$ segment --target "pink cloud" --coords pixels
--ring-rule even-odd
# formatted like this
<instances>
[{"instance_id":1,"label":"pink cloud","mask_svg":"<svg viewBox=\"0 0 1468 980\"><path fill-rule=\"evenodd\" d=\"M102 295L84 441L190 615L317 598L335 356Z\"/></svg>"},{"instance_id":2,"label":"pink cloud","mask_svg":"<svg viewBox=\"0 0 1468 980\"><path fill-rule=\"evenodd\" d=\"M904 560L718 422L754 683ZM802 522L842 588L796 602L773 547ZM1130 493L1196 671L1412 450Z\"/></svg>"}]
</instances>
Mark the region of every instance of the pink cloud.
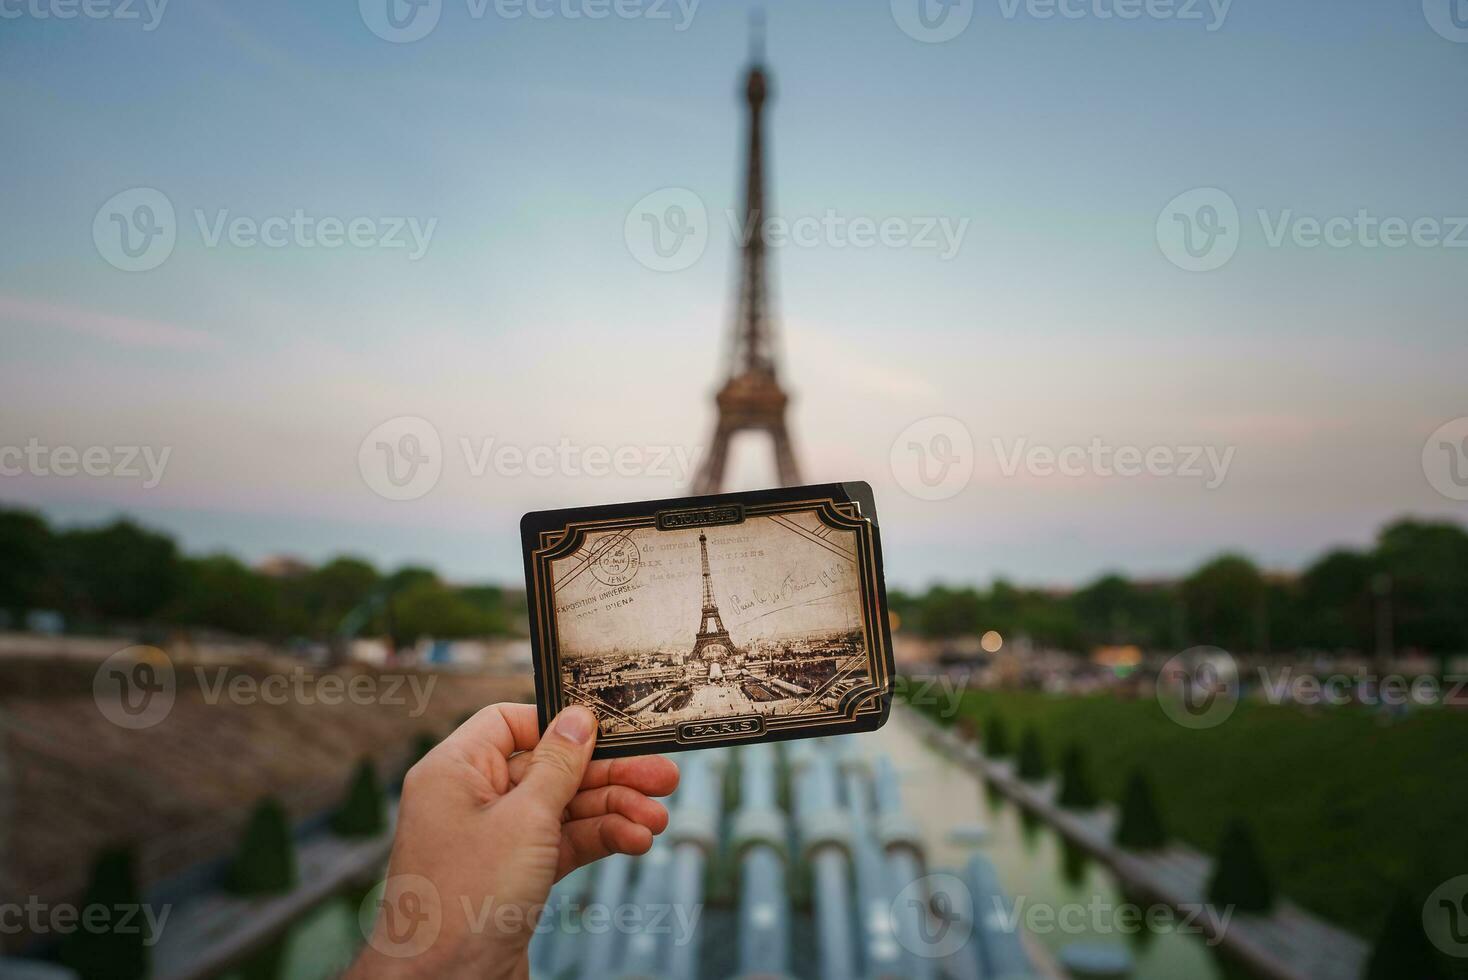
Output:
<instances>
[{"instance_id":1,"label":"pink cloud","mask_svg":"<svg viewBox=\"0 0 1468 980\"><path fill-rule=\"evenodd\" d=\"M125 346L190 350L220 347L219 339L201 331L161 321L125 316L0 294L0 320L13 320L58 327L75 333L108 341Z\"/></svg>"}]
</instances>

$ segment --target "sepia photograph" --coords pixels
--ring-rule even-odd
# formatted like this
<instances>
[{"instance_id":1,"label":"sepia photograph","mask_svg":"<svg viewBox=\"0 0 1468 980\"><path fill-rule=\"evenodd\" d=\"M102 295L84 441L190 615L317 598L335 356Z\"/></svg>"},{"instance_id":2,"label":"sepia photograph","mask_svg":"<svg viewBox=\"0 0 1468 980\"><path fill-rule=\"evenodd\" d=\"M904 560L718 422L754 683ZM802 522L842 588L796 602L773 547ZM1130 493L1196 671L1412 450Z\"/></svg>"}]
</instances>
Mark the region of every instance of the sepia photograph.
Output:
<instances>
[{"instance_id":1,"label":"sepia photograph","mask_svg":"<svg viewBox=\"0 0 1468 980\"><path fill-rule=\"evenodd\" d=\"M874 676L872 643L862 586L858 531L826 524L818 508L754 515L734 525L661 529L656 525L588 532L575 550L549 562L563 703L583 703L597 712L603 737L657 732L681 742L760 734L767 729L847 715L883 689Z\"/></svg>"}]
</instances>

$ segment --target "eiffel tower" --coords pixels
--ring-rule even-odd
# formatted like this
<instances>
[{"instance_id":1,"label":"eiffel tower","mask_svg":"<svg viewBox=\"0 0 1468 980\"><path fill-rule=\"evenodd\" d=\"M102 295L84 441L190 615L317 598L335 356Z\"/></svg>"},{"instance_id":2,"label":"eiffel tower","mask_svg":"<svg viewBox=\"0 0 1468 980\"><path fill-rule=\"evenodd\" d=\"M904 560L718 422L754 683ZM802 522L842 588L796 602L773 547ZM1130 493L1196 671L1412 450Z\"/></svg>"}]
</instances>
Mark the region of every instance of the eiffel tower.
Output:
<instances>
[{"instance_id":1,"label":"eiffel tower","mask_svg":"<svg viewBox=\"0 0 1468 980\"><path fill-rule=\"evenodd\" d=\"M737 310L729 352L726 379L716 396L718 418L709 451L694 482L694 494L719 493L723 488L730 443L734 435L745 430L764 431L772 437L779 485L798 485L801 480L784 415L789 399L778 383L773 328L770 324L765 244L763 235L764 205L762 113L769 89L763 67L762 25L755 21L752 62L747 78L746 95L749 110L748 149L743 228L748 237L742 249Z\"/></svg>"},{"instance_id":2,"label":"eiffel tower","mask_svg":"<svg viewBox=\"0 0 1468 980\"><path fill-rule=\"evenodd\" d=\"M700 624L690 657L701 658L708 647L717 647L730 654L737 651L723 623L714 597L708 556L706 535L701 532L699 538L702 573L702 607Z\"/></svg>"}]
</instances>

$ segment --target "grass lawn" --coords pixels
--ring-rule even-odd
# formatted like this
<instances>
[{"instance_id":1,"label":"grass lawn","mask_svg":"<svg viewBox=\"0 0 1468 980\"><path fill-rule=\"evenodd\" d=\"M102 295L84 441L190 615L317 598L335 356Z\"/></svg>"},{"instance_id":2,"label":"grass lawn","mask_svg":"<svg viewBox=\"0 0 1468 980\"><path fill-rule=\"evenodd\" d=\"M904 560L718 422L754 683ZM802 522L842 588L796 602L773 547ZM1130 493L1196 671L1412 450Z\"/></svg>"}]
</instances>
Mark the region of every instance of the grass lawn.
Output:
<instances>
[{"instance_id":1,"label":"grass lawn","mask_svg":"<svg viewBox=\"0 0 1468 980\"><path fill-rule=\"evenodd\" d=\"M1388 726L1371 712L1357 709L1315 710L1242 703L1228 720L1214 729L1188 730L1169 721L1155 700L1121 700L1108 696L1054 696L1036 692L967 691L959 712L982 726L994 712L1004 720L1012 747L1027 725L1036 729L1053 772L1068 743L1083 745L1097 789L1106 800L1118 800L1131 767L1140 764L1148 769L1170 834L1211 854L1227 821L1239 815L1251 821L1278 887L1286 897L1370 939L1375 937L1395 888L1408 888L1419 900L1445 879L1468 872L1468 712L1429 709Z\"/></svg>"}]
</instances>

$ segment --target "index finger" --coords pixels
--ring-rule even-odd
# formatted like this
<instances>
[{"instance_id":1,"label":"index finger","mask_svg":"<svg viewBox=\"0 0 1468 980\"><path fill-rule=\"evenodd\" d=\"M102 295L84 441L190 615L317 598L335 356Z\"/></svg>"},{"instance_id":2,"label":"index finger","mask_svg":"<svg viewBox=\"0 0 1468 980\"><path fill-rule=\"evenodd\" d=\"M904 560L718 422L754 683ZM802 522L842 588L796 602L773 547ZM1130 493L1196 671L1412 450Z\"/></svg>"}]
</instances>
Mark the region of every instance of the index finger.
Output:
<instances>
[{"instance_id":1,"label":"index finger","mask_svg":"<svg viewBox=\"0 0 1468 980\"><path fill-rule=\"evenodd\" d=\"M518 751L529 751L539 743L540 735L536 705L521 703L499 703L482 708L446 737L442 743L465 753L477 762L488 752L493 752L506 759Z\"/></svg>"}]
</instances>

